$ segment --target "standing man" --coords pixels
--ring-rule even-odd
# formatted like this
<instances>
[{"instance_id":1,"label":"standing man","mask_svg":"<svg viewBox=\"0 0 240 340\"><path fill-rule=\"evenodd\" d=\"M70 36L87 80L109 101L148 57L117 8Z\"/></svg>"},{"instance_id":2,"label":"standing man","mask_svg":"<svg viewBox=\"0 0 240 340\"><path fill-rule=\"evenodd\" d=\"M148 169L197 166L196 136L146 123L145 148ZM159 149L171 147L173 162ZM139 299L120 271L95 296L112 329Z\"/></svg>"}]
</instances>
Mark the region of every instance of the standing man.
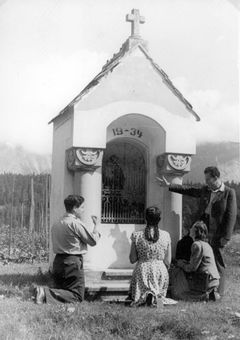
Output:
<instances>
[{"instance_id":1,"label":"standing man","mask_svg":"<svg viewBox=\"0 0 240 340\"><path fill-rule=\"evenodd\" d=\"M223 257L223 250L230 239L235 225L237 212L236 197L235 190L225 185L220 178L220 173L217 167L209 166L204 171L206 185L199 187L171 184L167 181L165 177L157 178L158 183L162 186L168 186L169 190L183 195L187 195L200 198L197 216L197 219L204 221L208 227L209 235L209 242L213 249L216 263L220 276L219 293L222 297L224 293L225 277L225 265Z\"/></svg>"},{"instance_id":2,"label":"standing man","mask_svg":"<svg viewBox=\"0 0 240 340\"><path fill-rule=\"evenodd\" d=\"M100 237L98 230L99 220L96 216L92 216L94 227L92 232L88 231L81 219L84 209L84 198L78 195L69 195L64 201L66 212L52 227L51 231L52 237L53 250L56 255L53 264L53 276L55 288L51 288L38 286L34 288L35 301L37 304L48 303L54 303L58 302L67 303L82 302L84 298L85 286L83 263L83 256L87 251L87 245L94 246L96 245Z\"/></svg>"}]
</instances>

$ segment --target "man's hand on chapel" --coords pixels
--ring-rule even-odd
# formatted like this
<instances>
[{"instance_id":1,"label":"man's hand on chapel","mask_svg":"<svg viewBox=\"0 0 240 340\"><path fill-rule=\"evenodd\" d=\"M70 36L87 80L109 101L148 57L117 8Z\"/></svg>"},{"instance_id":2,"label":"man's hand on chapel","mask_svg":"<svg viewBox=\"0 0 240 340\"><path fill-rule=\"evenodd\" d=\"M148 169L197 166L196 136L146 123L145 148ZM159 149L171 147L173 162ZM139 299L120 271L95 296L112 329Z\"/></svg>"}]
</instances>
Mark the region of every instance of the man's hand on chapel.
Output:
<instances>
[{"instance_id":1,"label":"man's hand on chapel","mask_svg":"<svg viewBox=\"0 0 240 340\"><path fill-rule=\"evenodd\" d=\"M170 186L170 182L168 182L166 178L163 176L159 177L156 177L156 180L159 185L163 187L168 187Z\"/></svg>"}]
</instances>

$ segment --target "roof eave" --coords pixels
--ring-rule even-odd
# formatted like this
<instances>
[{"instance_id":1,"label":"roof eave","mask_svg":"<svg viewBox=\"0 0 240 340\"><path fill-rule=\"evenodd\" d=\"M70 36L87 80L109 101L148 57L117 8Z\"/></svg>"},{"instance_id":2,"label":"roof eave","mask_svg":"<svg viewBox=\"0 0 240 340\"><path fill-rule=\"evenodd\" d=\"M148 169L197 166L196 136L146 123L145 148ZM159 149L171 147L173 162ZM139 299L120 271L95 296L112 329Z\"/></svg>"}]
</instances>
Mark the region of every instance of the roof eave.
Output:
<instances>
[{"instance_id":1,"label":"roof eave","mask_svg":"<svg viewBox=\"0 0 240 340\"><path fill-rule=\"evenodd\" d=\"M143 46L139 46L139 47L147 58L151 63L154 68L161 76L163 80L163 81L173 93L174 95L178 97L178 98L185 106L188 111L195 117L196 121L200 121L200 118L196 112L194 111L192 106L182 94L173 84L169 77L168 76L150 56L146 50Z\"/></svg>"}]
</instances>

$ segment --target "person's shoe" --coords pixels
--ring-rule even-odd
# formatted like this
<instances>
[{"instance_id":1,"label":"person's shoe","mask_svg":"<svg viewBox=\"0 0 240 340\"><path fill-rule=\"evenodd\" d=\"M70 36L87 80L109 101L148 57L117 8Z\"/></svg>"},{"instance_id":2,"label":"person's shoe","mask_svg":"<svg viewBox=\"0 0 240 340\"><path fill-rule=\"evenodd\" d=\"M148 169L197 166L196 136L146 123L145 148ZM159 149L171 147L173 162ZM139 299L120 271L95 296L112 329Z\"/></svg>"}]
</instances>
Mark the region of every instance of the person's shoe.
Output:
<instances>
[{"instance_id":1,"label":"person's shoe","mask_svg":"<svg viewBox=\"0 0 240 340\"><path fill-rule=\"evenodd\" d=\"M124 301L124 304L127 306L129 306L133 301L130 295L128 295Z\"/></svg>"},{"instance_id":2,"label":"person's shoe","mask_svg":"<svg viewBox=\"0 0 240 340\"><path fill-rule=\"evenodd\" d=\"M150 293L148 293L146 300L146 305L148 306L152 306L153 300L153 295Z\"/></svg>"},{"instance_id":3,"label":"person's shoe","mask_svg":"<svg viewBox=\"0 0 240 340\"><path fill-rule=\"evenodd\" d=\"M221 299L221 295L217 292L214 292L214 301L219 301Z\"/></svg>"},{"instance_id":4,"label":"person's shoe","mask_svg":"<svg viewBox=\"0 0 240 340\"><path fill-rule=\"evenodd\" d=\"M170 298L162 297L161 300L162 300L162 304L165 305L174 305L178 303L179 302L175 300Z\"/></svg>"},{"instance_id":5,"label":"person's shoe","mask_svg":"<svg viewBox=\"0 0 240 340\"><path fill-rule=\"evenodd\" d=\"M34 302L37 304L42 304L46 302L46 297L45 293L44 288L40 286L36 286L34 289Z\"/></svg>"},{"instance_id":6,"label":"person's shoe","mask_svg":"<svg viewBox=\"0 0 240 340\"><path fill-rule=\"evenodd\" d=\"M221 295L215 290L214 290L210 292L209 297L209 301L213 301L215 302L220 300L221 299Z\"/></svg>"}]
</instances>

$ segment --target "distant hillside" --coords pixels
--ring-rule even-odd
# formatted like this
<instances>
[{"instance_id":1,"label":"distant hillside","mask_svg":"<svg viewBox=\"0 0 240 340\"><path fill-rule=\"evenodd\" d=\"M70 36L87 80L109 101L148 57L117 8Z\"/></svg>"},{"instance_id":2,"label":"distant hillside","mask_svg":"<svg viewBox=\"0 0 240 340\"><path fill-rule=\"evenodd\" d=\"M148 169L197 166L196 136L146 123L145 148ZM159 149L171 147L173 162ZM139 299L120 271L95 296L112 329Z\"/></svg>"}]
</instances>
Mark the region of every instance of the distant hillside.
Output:
<instances>
[{"instance_id":1,"label":"distant hillside","mask_svg":"<svg viewBox=\"0 0 240 340\"><path fill-rule=\"evenodd\" d=\"M197 154L192 158L191 171L188 175L184 176L184 182L204 182L204 177L203 172L205 167L212 165L218 166L221 172L222 178L226 181L233 181L240 184L240 157L239 153L240 149L240 144L232 142L224 142L220 143L208 143L197 146ZM23 174L29 174L33 173L37 174L44 173L51 173L51 155L40 155L26 151L23 147L14 147L4 144L0 144L0 173L9 172Z\"/></svg>"},{"instance_id":2,"label":"distant hillside","mask_svg":"<svg viewBox=\"0 0 240 340\"><path fill-rule=\"evenodd\" d=\"M22 147L21 146L15 147L10 146L6 144L0 144L0 173L16 173L26 175L24 174L29 174L33 173L37 174L44 173L50 173L51 169L51 155L41 155L34 153L29 152Z\"/></svg>"},{"instance_id":3,"label":"distant hillside","mask_svg":"<svg viewBox=\"0 0 240 340\"><path fill-rule=\"evenodd\" d=\"M184 176L184 182L190 181L194 183L197 182L204 182L204 176L203 172L206 167L212 165L218 167L221 173L221 177L222 177L224 181L233 181L240 184L240 143L228 142L222 142L220 143L208 143L197 146L196 155L192 158L191 171L188 175Z\"/></svg>"}]
</instances>

